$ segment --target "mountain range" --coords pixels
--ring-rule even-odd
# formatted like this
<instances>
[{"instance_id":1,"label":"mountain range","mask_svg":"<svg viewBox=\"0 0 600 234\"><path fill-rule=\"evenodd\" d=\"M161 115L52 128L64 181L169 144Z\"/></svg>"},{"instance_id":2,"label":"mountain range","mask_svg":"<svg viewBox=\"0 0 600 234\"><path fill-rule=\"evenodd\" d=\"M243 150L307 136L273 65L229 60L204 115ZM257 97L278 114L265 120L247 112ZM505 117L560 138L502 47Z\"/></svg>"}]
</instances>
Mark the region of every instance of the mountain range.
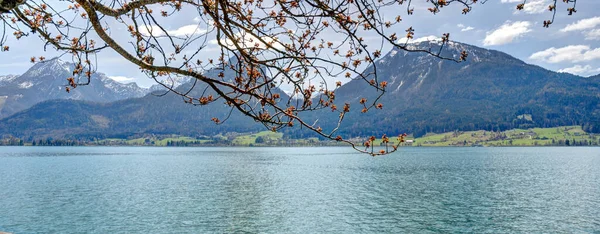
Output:
<instances>
[{"instance_id":1,"label":"mountain range","mask_svg":"<svg viewBox=\"0 0 600 234\"><path fill-rule=\"evenodd\" d=\"M0 76L0 119L26 109L38 103L49 100L62 99L80 100L104 103L144 96L152 92L166 90L161 84L155 84L148 88L140 87L134 82L124 84L116 81L108 77L102 73L94 73L88 85L72 89L67 93L64 88L68 83L67 78L72 76L74 64L55 58L43 62L37 63L21 75L12 75ZM164 80L163 83L170 87L177 87L184 83L189 82L189 78L172 78Z\"/></svg>"},{"instance_id":2,"label":"mountain range","mask_svg":"<svg viewBox=\"0 0 600 234\"><path fill-rule=\"evenodd\" d=\"M6 117L18 112L26 109L40 102L56 99L61 99L84 100L98 102L109 102L136 97L140 97L146 95L150 90L142 88L135 83L123 84L115 81L109 78L103 73L95 73L92 77L89 85L79 87L75 89L71 89L70 93L65 92L65 88L68 84L67 78L73 76L74 65L56 58L41 62L36 64L23 74L16 76L0 76L0 114L0 118Z\"/></svg>"},{"instance_id":3,"label":"mountain range","mask_svg":"<svg viewBox=\"0 0 600 234\"><path fill-rule=\"evenodd\" d=\"M380 101L384 106L384 110L372 110L365 114L353 112L347 117L353 120L343 123L341 133L352 135L363 135L367 133L378 135L388 132L396 133L407 132L419 136L429 132L444 132L458 130L482 130L497 131L515 128L550 127L573 125L583 125L587 131L600 132L600 76L586 78L566 73L557 73L535 65L528 64L505 53L455 42L444 47L442 56L449 57L458 56L464 49L469 55L467 61L458 63L440 59L424 54L393 50L375 64L380 81L388 81L387 92ZM360 98L374 99L373 88L365 88L364 81L356 80L343 85L337 93L337 99L352 104L358 104ZM412 46L431 49L436 52L440 45L432 42L422 42Z\"/></svg>"},{"instance_id":4,"label":"mountain range","mask_svg":"<svg viewBox=\"0 0 600 234\"><path fill-rule=\"evenodd\" d=\"M586 78L565 73L559 73L526 63L505 53L456 42L452 42L444 47L442 55L446 57L458 56L463 49L469 54L467 61L458 63L433 57L427 54L392 50L364 72L377 69L379 82L384 81L388 83L385 95L378 102L383 103L384 109L372 109L366 113L360 113L359 99L375 100L376 91L361 80L348 81L336 93L336 102L339 107L349 102L352 111L346 117L338 133L346 137L405 133L412 133L418 136L431 132L444 132L456 130L504 130L514 128L547 127L570 125L582 125L586 131L600 132L600 76ZM30 108L0 120L0 135L10 135L32 139L45 137L66 138L90 138L125 137L142 134L212 135L227 132L249 132L264 129L262 125L234 111L225 124L215 125L210 118L229 116L230 109L222 103L214 103L207 106L193 107L183 102L182 98L170 93L161 97L131 91L135 98L117 96L123 99L115 102L80 98L76 100L56 100L44 101ZM307 114L303 117L317 122L325 129L332 129L338 116L327 109ZM11 83L14 90L19 85L28 86L43 78L39 73L31 73L26 80ZM441 46L436 42L418 42L410 45L419 48L430 48L435 51ZM292 128L285 131L292 136L303 137L310 133L298 128ZM8 76L0 79L0 91L5 81L21 78ZM192 92L201 92L204 86L199 86ZM99 97L109 91L93 94ZM64 87L65 81L58 83Z\"/></svg>"}]
</instances>

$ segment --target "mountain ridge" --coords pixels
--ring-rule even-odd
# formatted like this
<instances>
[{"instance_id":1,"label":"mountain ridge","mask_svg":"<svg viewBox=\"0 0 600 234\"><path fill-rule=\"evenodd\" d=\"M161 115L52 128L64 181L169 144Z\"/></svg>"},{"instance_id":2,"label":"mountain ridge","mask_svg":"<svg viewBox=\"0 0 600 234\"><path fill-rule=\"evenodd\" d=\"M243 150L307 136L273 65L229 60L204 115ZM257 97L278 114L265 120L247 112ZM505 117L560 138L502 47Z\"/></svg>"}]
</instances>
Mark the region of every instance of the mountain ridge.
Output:
<instances>
[{"instance_id":1,"label":"mountain ridge","mask_svg":"<svg viewBox=\"0 0 600 234\"><path fill-rule=\"evenodd\" d=\"M454 54L464 49L471 57L465 62L457 63L429 56L407 53L399 57L394 57L392 52L382 59L390 60L388 66L377 66L380 81L388 81L388 91L381 101L388 108L381 111L375 110L365 114L350 113L351 117L355 117L354 124L345 126L347 134L356 134L367 129L375 129L371 132L381 134L385 128L376 128L369 119L380 119L378 125L395 126L397 132L404 130L421 135L430 132L444 132L448 130L509 129L518 127L541 126L578 125L592 121L595 127L598 117L598 100L599 80L586 78L574 75L554 72L535 65L528 64L500 51L490 50L455 42L456 47L449 46L447 52ZM374 99L373 95L364 91L359 81L351 81L340 88L337 94L342 101L357 105L359 98ZM535 114L532 122L514 119L522 114ZM426 43L423 47L435 47L436 43ZM575 106L583 107L578 110L570 109ZM566 98L560 93L572 95ZM473 56L480 53L484 56ZM358 123L368 126L361 127Z\"/></svg>"},{"instance_id":2,"label":"mountain ridge","mask_svg":"<svg viewBox=\"0 0 600 234\"><path fill-rule=\"evenodd\" d=\"M383 110L373 109L364 114L360 112L359 99L364 98L370 101L375 99L374 89L363 81L353 80L343 85L336 93L336 102L339 107L349 102L352 111L348 114L338 133L346 137L389 134L412 133L418 136L431 132L446 132L456 130L505 130L514 128L547 127L581 125L586 131L600 132L600 78L585 78L570 74L553 72L538 66L529 64L503 52L481 48L454 41L443 49L442 56L453 58L464 49L469 53L468 61L459 63L440 59L423 53L411 53L393 50L375 62L378 73L378 82L388 81L387 92L380 101L384 106ZM0 121L0 134L28 137L50 136L73 137L91 137L126 136L134 134L169 134L176 133L189 135L257 131L265 128L235 111L230 122L223 125L214 125L209 118L227 115L227 109L223 104L213 103L203 110L185 105L180 97L170 94L160 98L149 95L143 97L102 104L67 101L49 101ZM337 122L337 115L326 109L306 114L305 118L318 121L324 129L331 129ZM72 115L61 117L69 119L77 115L79 120L63 121L58 117L46 116L53 109L64 110ZM284 130L293 136L302 137L312 133L298 128ZM433 42L419 42L411 46L436 49L439 43ZM73 127L65 124L73 121ZM65 126L64 130L53 126Z\"/></svg>"},{"instance_id":3,"label":"mountain ridge","mask_svg":"<svg viewBox=\"0 0 600 234\"><path fill-rule=\"evenodd\" d=\"M72 77L74 65L58 58L53 58L43 62L39 62L35 64L23 74L19 75L4 76L0 77L0 95L4 100L3 105L0 105L0 118L9 116L17 112L28 108L39 102L54 99L67 99L84 100L100 102L108 102L130 98L143 96L150 91L140 87L135 83L123 84L108 78L104 73L97 73L93 74L90 80L90 85L80 86L75 89L71 89L70 93L65 92L65 86L68 85L67 78Z\"/></svg>"}]
</instances>

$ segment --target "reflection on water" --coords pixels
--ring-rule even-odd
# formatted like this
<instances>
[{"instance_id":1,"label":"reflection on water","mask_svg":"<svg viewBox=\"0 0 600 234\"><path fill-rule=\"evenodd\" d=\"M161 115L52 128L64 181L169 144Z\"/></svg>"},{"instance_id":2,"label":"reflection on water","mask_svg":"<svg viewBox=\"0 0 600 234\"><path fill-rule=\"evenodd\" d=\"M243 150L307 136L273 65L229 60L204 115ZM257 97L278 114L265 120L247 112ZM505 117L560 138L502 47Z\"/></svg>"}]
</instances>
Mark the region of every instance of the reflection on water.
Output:
<instances>
[{"instance_id":1,"label":"reflection on water","mask_svg":"<svg viewBox=\"0 0 600 234\"><path fill-rule=\"evenodd\" d=\"M0 231L19 233L132 233L149 232L168 233L255 232L278 233L348 233L381 232L385 233L428 232L434 233L461 232L600 232L600 150L596 148L404 148L399 154L376 158L358 154L346 148L155 148L133 147L0 147Z\"/></svg>"}]
</instances>

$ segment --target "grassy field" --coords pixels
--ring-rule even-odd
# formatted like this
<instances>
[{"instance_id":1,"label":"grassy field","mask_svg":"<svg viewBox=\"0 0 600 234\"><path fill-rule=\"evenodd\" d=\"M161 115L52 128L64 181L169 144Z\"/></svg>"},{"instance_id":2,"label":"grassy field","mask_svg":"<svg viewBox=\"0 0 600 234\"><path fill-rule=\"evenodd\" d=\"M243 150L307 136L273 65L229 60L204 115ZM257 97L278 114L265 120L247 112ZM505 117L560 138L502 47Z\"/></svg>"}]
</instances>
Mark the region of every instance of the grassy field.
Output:
<instances>
[{"instance_id":1,"label":"grassy field","mask_svg":"<svg viewBox=\"0 0 600 234\"><path fill-rule=\"evenodd\" d=\"M166 146L168 141L175 142L181 142L179 141L188 142L196 142L198 141L203 144L211 141L209 140L200 140L190 137L173 137L169 138L163 138L165 139L155 141L155 145L162 146Z\"/></svg>"},{"instance_id":2,"label":"grassy field","mask_svg":"<svg viewBox=\"0 0 600 234\"><path fill-rule=\"evenodd\" d=\"M398 142L398 136L388 136L389 140L389 143L387 143L391 146L392 145L396 145ZM379 138L376 138L375 142L374 140L374 145L380 145L382 144L382 140L380 136ZM407 140L414 140L414 137L411 135L409 135L403 139L406 141Z\"/></svg>"},{"instance_id":3,"label":"grassy field","mask_svg":"<svg viewBox=\"0 0 600 234\"><path fill-rule=\"evenodd\" d=\"M422 146L539 146L562 145L600 145L600 135L590 134L583 131L580 126L567 126L568 127L520 129L516 129L499 132L493 132L481 130L477 131L459 131L436 134L428 134L422 137L414 139L411 135L404 138L415 142L413 143L406 143L403 145ZM166 146L168 142L179 142L192 143L189 145L208 144L225 144L237 146L280 146L289 145L302 146L335 145L335 141L321 141L317 138L295 139L284 139L282 133L266 131L255 133L234 135L227 137L220 135L211 138L217 142L209 140L201 140L191 137L180 136L164 137L151 137L131 139L105 139L97 142L102 145L143 145ZM396 144L397 136L389 137L390 142L390 146ZM374 145L380 145L382 140L378 138L374 141ZM361 144L359 139L356 143Z\"/></svg>"},{"instance_id":4,"label":"grassy field","mask_svg":"<svg viewBox=\"0 0 600 234\"><path fill-rule=\"evenodd\" d=\"M256 144L256 139L261 136L264 141L264 143L276 142L280 141L283 137L283 133L274 132L270 131L263 131L258 133L249 135L245 135L236 137L232 142L235 145L247 146Z\"/></svg>"},{"instance_id":5,"label":"grassy field","mask_svg":"<svg viewBox=\"0 0 600 234\"><path fill-rule=\"evenodd\" d=\"M566 126L568 127L544 128L522 129L517 129L500 132L478 131L453 132L438 134L432 134L416 139L414 145L417 146L534 146L557 145L598 145L600 137L596 135L587 133L582 130L580 126Z\"/></svg>"}]
</instances>

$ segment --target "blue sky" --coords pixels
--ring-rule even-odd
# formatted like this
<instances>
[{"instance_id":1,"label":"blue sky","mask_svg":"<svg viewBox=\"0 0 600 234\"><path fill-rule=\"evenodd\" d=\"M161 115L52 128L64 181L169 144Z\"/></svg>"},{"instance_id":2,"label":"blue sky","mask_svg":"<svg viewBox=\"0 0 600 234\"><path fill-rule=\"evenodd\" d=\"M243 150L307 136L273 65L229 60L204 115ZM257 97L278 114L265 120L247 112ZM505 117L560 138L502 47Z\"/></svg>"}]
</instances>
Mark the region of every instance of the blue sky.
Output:
<instances>
[{"instance_id":1,"label":"blue sky","mask_svg":"<svg viewBox=\"0 0 600 234\"><path fill-rule=\"evenodd\" d=\"M444 33L450 32L452 40L505 52L526 62L552 70L586 76L600 74L600 11L600 0L578 0L576 13L569 17L566 10L567 5L559 1L555 23L549 28L542 28L542 22L550 18L552 13L546 9L552 0L529 0L523 11L516 12L516 6L520 0L489 0L484 4L477 4L471 13L464 15L460 13L462 8L457 5L443 8L441 12L434 16L425 9L425 0L418 0L414 2L415 14L408 16L402 14L403 20L396 30L400 32L412 25L415 30L415 37L440 36ZM51 49L43 52L43 44L36 36L17 40L11 37L8 42L11 51L0 53L0 75L24 73L31 65L29 57L42 55L48 58L61 55ZM136 82L140 85L147 87L153 84L153 81L141 74L139 69L120 57L116 53L107 50L100 53L98 58L99 66L98 70L121 82ZM184 33L189 30L195 30L193 14L182 14L165 22L164 26L174 33ZM115 33L127 34L126 30L117 26ZM388 9L381 14L397 14L395 9ZM214 53L217 48L207 48L206 54ZM406 8L398 8L398 12L405 12ZM63 59L70 60L67 54ZM367 38L367 40L376 40L376 38ZM218 46L209 43L209 46Z\"/></svg>"}]
</instances>

